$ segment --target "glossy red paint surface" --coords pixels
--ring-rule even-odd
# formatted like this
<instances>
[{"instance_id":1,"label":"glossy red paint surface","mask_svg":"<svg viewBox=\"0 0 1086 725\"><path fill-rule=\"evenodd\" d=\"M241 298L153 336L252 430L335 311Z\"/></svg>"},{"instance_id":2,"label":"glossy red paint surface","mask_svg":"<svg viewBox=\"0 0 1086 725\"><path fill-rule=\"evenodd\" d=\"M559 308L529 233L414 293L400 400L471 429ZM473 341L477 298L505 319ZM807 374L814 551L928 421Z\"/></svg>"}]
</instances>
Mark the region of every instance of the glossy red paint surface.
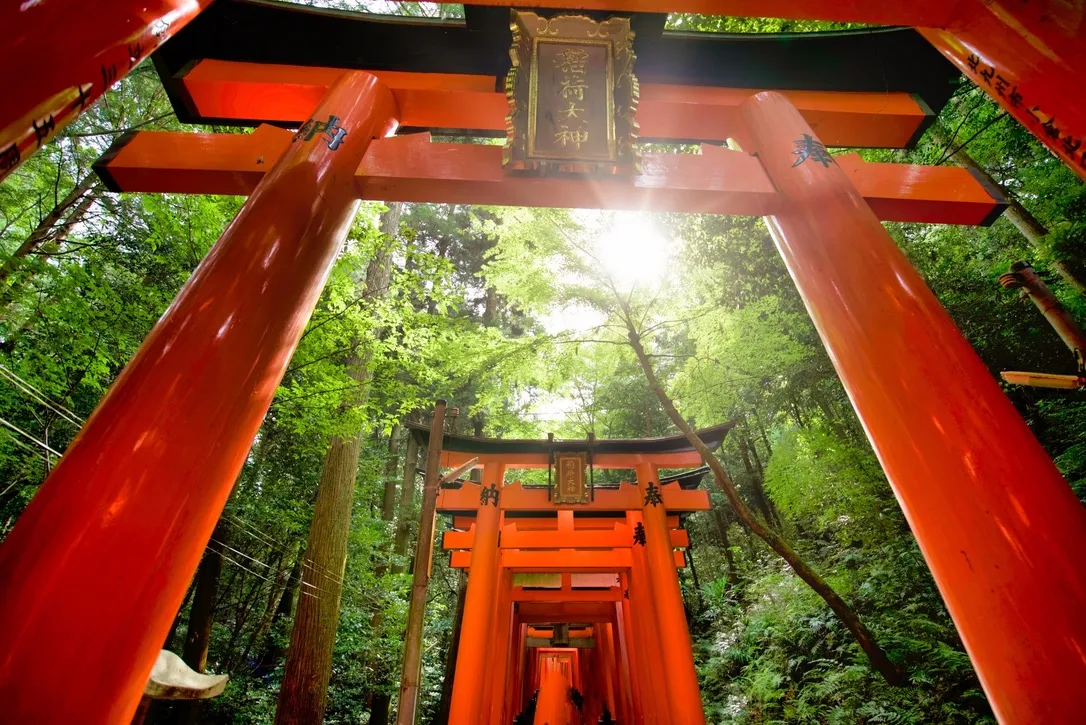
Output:
<instances>
[{"instance_id":1,"label":"glossy red paint surface","mask_svg":"<svg viewBox=\"0 0 1086 725\"><path fill-rule=\"evenodd\" d=\"M637 484L644 503L642 511L632 514L631 525L636 527L637 519L642 519L647 540L644 547L632 547L636 556L643 549L656 607L663 658L661 665L668 674L668 686L671 703L671 722L677 725L704 725L705 719L693 656L692 643L688 628L681 590L676 571L674 552L667 524L667 512L663 504L651 504L648 494L650 483L659 490L659 469L650 463L637 466Z\"/></svg>"},{"instance_id":2,"label":"glossy red paint surface","mask_svg":"<svg viewBox=\"0 0 1086 725\"><path fill-rule=\"evenodd\" d=\"M322 135L292 145L262 182L141 346L0 548L0 612L4 643L0 664L0 718L13 723L129 723L155 659L214 526L355 215L354 172L371 139L394 130L395 107L388 91L367 74L349 73L333 87L319 109L322 119L333 113L348 132L341 146L333 152ZM60 689L57 673L70 673Z\"/></svg>"},{"instance_id":3,"label":"glossy red paint surface","mask_svg":"<svg viewBox=\"0 0 1086 725\"><path fill-rule=\"evenodd\" d=\"M0 126L0 180L82 112L118 80L209 5L211 0L112 0L107 6L83 0L13 0L0 5L0 27L4 36L0 48Z\"/></svg>"},{"instance_id":4,"label":"glossy red paint surface","mask_svg":"<svg viewBox=\"0 0 1086 725\"><path fill-rule=\"evenodd\" d=\"M963 17L955 30L921 29L922 34L971 81L981 89L1082 178L1086 179L1086 100L1081 93L1069 90L1078 86L1086 70L1086 35L1081 28L1076 33L1077 52L1063 55L1045 42L1053 36L1063 38L1065 34L1050 27L1047 39L1038 37L1020 26L1012 26L988 10L980 9Z\"/></svg>"},{"instance_id":5,"label":"glossy red paint surface","mask_svg":"<svg viewBox=\"0 0 1086 725\"><path fill-rule=\"evenodd\" d=\"M202 59L179 79L199 116L210 119L238 119L244 121L299 122L308 117L340 69ZM922 125L931 118L909 93L788 91L784 92L828 144L850 147L905 147L911 143ZM495 90L494 76L374 71L369 70L391 89L400 107L402 126L441 129L464 129L504 133L508 104L504 91ZM755 91L748 89L642 83L636 117L642 139L673 139L722 142L736 133L738 105Z\"/></svg>"},{"instance_id":6,"label":"glossy red paint surface","mask_svg":"<svg viewBox=\"0 0 1086 725\"><path fill-rule=\"evenodd\" d=\"M1086 547L1086 512L955 324L836 164L821 165L812 157L797 164L797 142L814 132L780 94L762 93L742 108L756 151L787 203L774 218L775 240L909 522L998 717L1005 723L1079 722L1086 707L1086 581L1081 568L1081 553Z\"/></svg>"},{"instance_id":7,"label":"glossy red paint surface","mask_svg":"<svg viewBox=\"0 0 1086 725\"><path fill-rule=\"evenodd\" d=\"M501 167L501 149L493 146L430 143L427 134L413 134L374 142L358 170L359 192L365 199L509 205L546 205L636 209L649 208L661 211L762 214L771 212L778 196L756 157L705 144L699 154L644 154L643 174L631 180L608 179L536 178L505 174ZM263 124L249 135L160 132L137 132L121 147L98 161L94 168L117 189L138 192L249 194L290 142L291 132ZM965 168L865 162L856 154L838 155L837 160L881 220L977 225L995 220L1004 205ZM696 466L701 462L695 455L675 454L672 461L652 460L671 467ZM506 462L528 465L526 457ZM536 464L546 466L545 457L538 455Z\"/></svg>"},{"instance_id":8,"label":"glossy red paint surface","mask_svg":"<svg viewBox=\"0 0 1086 725\"><path fill-rule=\"evenodd\" d=\"M462 628L450 711L449 722L473 723L482 721L485 709L482 694L491 644L492 622L499 578L498 540L501 514L498 506L488 505L479 509L475 524L474 547L464 604ZM490 464L483 467L482 486L496 485L500 488L503 482L505 466L500 464ZM478 501L476 484L465 484L464 488L475 490Z\"/></svg>"}]
</instances>

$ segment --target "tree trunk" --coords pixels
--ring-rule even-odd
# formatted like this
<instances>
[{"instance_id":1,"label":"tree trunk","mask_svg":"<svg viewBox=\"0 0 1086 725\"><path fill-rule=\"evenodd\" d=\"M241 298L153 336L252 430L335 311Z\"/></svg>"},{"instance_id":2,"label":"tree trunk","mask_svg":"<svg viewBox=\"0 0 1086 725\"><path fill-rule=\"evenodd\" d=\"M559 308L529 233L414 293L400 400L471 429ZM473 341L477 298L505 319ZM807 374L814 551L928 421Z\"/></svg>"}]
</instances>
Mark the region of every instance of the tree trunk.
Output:
<instances>
[{"instance_id":1,"label":"tree trunk","mask_svg":"<svg viewBox=\"0 0 1086 725\"><path fill-rule=\"evenodd\" d=\"M225 649L226 655L225 664L220 668L229 674L233 675L241 662L243 653L239 651L239 641L252 612L257 599L262 590L265 577L261 576L254 576L252 584L247 593L241 598L235 611L234 624L230 638ZM276 569L281 564L284 557L280 554L275 565Z\"/></svg>"},{"instance_id":2,"label":"tree trunk","mask_svg":"<svg viewBox=\"0 0 1086 725\"><path fill-rule=\"evenodd\" d=\"M382 506L382 521L392 522L395 514L396 506L396 478L397 462L396 447L399 430L399 425L395 425L390 435L388 445L388 454L384 471L384 482ZM385 688L388 684L387 679L383 678L378 684L380 689L373 693L371 702L370 725L387 725L389 717L389 709L391 697ZM381 608L376 608L371 618L371 630L375 633L379 632L383 623L383 612ZM375 568L375 575L379 578L385 575L388 568L386 561L382 561Z\"/></svg>"},{"instance_id":3,"label":"tree trunk","mask_svg":"<svg viewBox=\"0 0 1086 725\"><path fill-rule=\"evenodd\" d=\"M270 625L268 629L269 633L254 668L254 675L261 678L265 677L271 673L282 659L284 654L284 649L280 643L280 626L291 618L293 610L295 596L300 585L303 561L302 556L298 556L288 578L286 586L281 595Z\"/></svg>"},{"instance_id":4,"label":"tree trunk","mask_svg":"<svg viewBox=\"0 0 1086 725\"><path fill-rule=\"evenodd\" d=\"M724 554L728 569L727 574L728 584L733 587L737 586L739 582L738 571L736 566L727 531L728 527L728 523L720 509L713 506L712 513L724 550Z\"/></svg>"},{"instance_id":5,"label":"tree trunk","mask_svg":"<svg viewBox=\"0 0 1086 725\"><path fill-rule=\"evenodd\" d=\"M402 573L406 567L401 563L406 555L409 539L417 472L419 449L418 441L413 434L408 433L406 443L394 546L397 561L392 568L394 573Z\"/></svg>"},{"instance_id":6,"label":"tree trunk","mask_svg":"<svg viewBox=\"0 0 1086 725\"><path fill-rule=\"evenodd\" d=\"M396 505L396 477L398 458L398 449L400 433L400 427L398 424L393 426L388 442L386 463L384 471L384 482L382 504L382 520L390 523L394 520Z\"/></svg>"},{"instance_id":7,"label":"tree trunk","mask_svg":"<svg viewBox=\"0 0 1086 725\"><path fill-rule=\"evenodd\" d=\"M782 529L780 520L766 494L764 489L760 462L757 470L752 464L750 445L745 433L740 431L737 444L742 462L750 480L755 501L758 508L767 524L778 531Z\"/></svg>"},{"instance_id":8,"label":"tree trunk","mask_svg":"<svg viewBox=\"0 0 1086 725\"><path fill-rule=\"evenodd\" d=\"M774 531L763 524L742 501L730 477L722 465L681 415L655 375L651 361L645 351L639 334L634 325L632 312L628 304L619 299L629 340L650 385L668 416L702 457L705 464L711 468L719 485L739 519L788 563L800 578L821 596L844 626L850 631L876 671L880 673L888 684L899 686L907 684L908 679L903 670L890 660L858 616L825 580L818 574Z\"/></svg>"},{"instance_id":9,"label":"tree trunk","mask_svg":"<svg viewBox=\"0 0 1086 725\"><path fill-rule=\"evenodd\" d=\"M206 666L213 616L223 564L222 545L227 542L229 535L229 523L224 519L220 519L214 530L211 541L202 558L196 574L196 586L188 623L187 633L182 652L182 660L197 672L204 672Z\"/></svg>"},{"instance_id":10,"label":"tree trunk","mask_svg":"<svg viewBox=\"0 0 1086 725\"><path fill-rule=\"evenodd\" d=\"M205 672L211 632L223 564L223 545L228 541L230 525L225 519L220 518L213 532L211 541L202 558L196 574L193 599L190 611L186 636L181 656L185 663L197 672ZM201 706L200 701L183 701L175 703L172 714L173 722L182 725L189 725L197 722Z\"/></svg>"},{"instance_id":11,"label":"tree trunk","mask_svg":"<svg viewBox=\"0 0 1086 725\"><path fill-rule=\"evenodd\" d=\"M339 608L346 562L347 544L361 442L359 434L348 437L334 437L326 454L305 554L308 563L303 570L302 584L313 596L300 596L291 634L283 680L279 695L275 722L279 725L304 725L322 722L327 701L327 688L331 673L332 656L339 616Z\"/></svg>"},{"instance_id":12,"label":"tree trunk","mask_svg":"<svg viewBox=\"0 0 1086 725\"><path fill-rule=\"evenodd\" d=\"M311 587L312 596L300 596L292 630L283 680L279 695L275 720L276 725L303 725L322 722L325 709L346 564L347 547L358 467L364 432L360 430L350 436L333 436L324 460L307 544L302 585ZM374 256L367 269L364 296L373 299L384 295L389 285L391 256L387 245ZM347 362L348 373L360 383L357 404L364 402L370 356L364 353L353 355ZM391 237L398 229L402 204L391 204L382 221L382 231Z\"/></svg>"},{"instance_id":13,"label":"tree trunk","mask_svg":"<svg viewBox=\"0 0 1086 725\"><path fill-rule=\"evenodd\" d=\"M1008 202L1004 215L1029 242L1034 249L1043 253L1043 240L1048 234L1048 229L1026 209L993 177L963 149L959 149L951 157L958 165L968 168L977 174L986 182L1002 191ZM1052 261L1051 266L1061 278L1081 295L1086 296L1086 270L1081 269L1081 265L1070 262ZM933 139L941 145L949 145L948 140L937 128L933 128Z\"/></svg>"},{"instance_id":14,"label":"tree trunk","mask_svg":"<svg viewBox=\"0 0 1086 725\"><path fill-rule=\"evenodd\" d=\"M467 588L467 578L463 570L459 570L459 581L456 610L454 625L448 650L446 654L441 696L437 712L432 725L448 725L450 707L456 668L456 663L463 620L463 611Z\"/></svg>"},{"instance_id":15,"label":"tree trunk","mask_svg":"<svg viewBox=\"0 0 1086 725\"><path fill-rule=\"evenodd\" d=\"M0 267L0 289L4 290L0 295L0 304L6 305L16 295L16 283L8 284L12 276L24 263L27 257L35 252L45 244L52 241L62 241L81 220L102 191L95 174L87 174L69 193L39 224L27 238Z\"/></svg>"},{"instance_id":16,"label":"tree trunk","mask_svg":"<svg viewBox=\"0 0 1086 725\"><path fill-rule=\"evenodd\" d=\"M289 585L289 578L297 564L292 567L289 563L292 557L296 562L299 557L287 555L280 558L280 564L269 592L265 608L265 613L251 635L241 657L242 662L247 661L250 653L256 645L264 640L275 619L282 598Z\"/></svg>"}]
</instances>

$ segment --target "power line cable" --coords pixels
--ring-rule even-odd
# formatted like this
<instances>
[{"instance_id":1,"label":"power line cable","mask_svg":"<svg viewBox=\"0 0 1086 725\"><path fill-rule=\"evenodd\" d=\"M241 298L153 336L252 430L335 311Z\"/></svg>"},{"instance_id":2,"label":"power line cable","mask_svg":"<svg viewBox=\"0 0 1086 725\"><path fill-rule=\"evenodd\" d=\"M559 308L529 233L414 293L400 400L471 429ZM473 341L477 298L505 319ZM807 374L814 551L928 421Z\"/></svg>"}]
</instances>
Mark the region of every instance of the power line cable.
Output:
<instances>
[{"instance_id":1,"label":"power line cable","mask_svg":"<svg viewBox=\"0 0 1086 725\"><path fill-rule=\"evenodd\" d=\"M0 424L18 433L40 447L60 458L62 454L49 446L49 445L31 435L12 423L0 417Z\"/></svg>"},{"instance_id":2,"label":"power line cable","mask_svg":"<svg viewBox=\"0 0 1086 725\"><path fill-rule=\"evenodd\" d=\"M268 538L245 521L224 511L222 516L231 522L243 527L243 532L248 534L280 553L289 554L286 548ZM313 570L314 574L329 579L346 588L351 588L343 579L341 575L327 567L318 564L309 557L303 556L302 561L303 565ZM361 592L351 589L357 593L361 596ZM319 567L324 573L317 571Z\"/></svg>"},{"instance_id":3,"label":"power line cable","mask_svg":"<svg viewBox=\"0 0 1086 725\"><path fill-rule=\"evenodd\" d=\"M16 374L6 366L0 365L0 376L6 379L23 392L40 404L50 409L63 419L77 427L81 427L85 421L64 406L51 400L40 390Z\"/></svg>"}]
</instances>

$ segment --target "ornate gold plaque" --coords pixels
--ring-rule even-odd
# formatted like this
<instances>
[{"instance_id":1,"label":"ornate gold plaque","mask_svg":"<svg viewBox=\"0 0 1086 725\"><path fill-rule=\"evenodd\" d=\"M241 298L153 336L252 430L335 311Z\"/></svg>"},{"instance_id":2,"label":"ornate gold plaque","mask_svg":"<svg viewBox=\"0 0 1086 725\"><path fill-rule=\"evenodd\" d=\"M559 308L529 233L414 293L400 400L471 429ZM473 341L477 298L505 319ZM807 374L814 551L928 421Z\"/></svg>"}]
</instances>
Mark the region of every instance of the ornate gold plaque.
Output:
<instances>
[{"instance_id":1,"label":"ornate gold plaque","mask_svg":"<svg viewBox=\"0 0 1086 725\"><path fill-rule=\"evenodd\" d=\"M547 19L530 12L513 10L511 27L513 35L512 64L505 86L510 108L506 121L508 138L504 149L504 165L511 170L595 174L637 174L639 158L636 142L638 125L634 118L638 101L638 82L632 71L635 59L631 43L634 37L628 18L611 18L601 23L583 16L562 15Z\"/></svg>"},{"instance_id":2,"label":"ornate gold plaque","mask_svg":"<svg viewBox=\"0 0 1086 725\"><path fill-rule=\"evenodd\" d=\"M589 493L586 482L587 453L581 452L576 453L555 453L555 466L557 473L557 485L554 499L555 503L564 504L580 504L587 503L589 499Z\"/></svg>"}]
</instances>

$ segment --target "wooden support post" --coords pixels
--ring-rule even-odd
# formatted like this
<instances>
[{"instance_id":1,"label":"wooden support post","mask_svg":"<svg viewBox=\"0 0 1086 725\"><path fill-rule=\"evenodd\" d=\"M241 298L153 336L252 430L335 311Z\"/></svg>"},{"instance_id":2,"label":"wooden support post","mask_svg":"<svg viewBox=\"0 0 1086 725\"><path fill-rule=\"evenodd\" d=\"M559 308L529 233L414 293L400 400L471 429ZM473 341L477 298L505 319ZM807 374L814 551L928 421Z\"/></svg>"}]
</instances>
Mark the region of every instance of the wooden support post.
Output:
<instances>
[{"instance_id":1,"label":"wooden support post","mask_svg":"<svg viewBox=\"0 0 1086 725\"><path fill-rule=\"evenodd\" d=\"M493 611L493 599L498 577L498 540L500 517L498 501L492 500L479 508L476 520L459 654L450 713L450 723L480 723L484 711L482 697L491 629L490 617ZM505 465L487 462L483 468L483 481L481 490L469 483L463 485L480 491L494 484L500 490L504 476Z\"/></svg>"},{"instance_id":2,"label":"wooden support post","mask_svg":"<svg viewBox=\"0 0 1086 725\"><path fill-rule=\"evenodd\" d=\"M643 548L657 608L658 624L663 652L663 665L668 674L668 685L672 708L672 718L676 725L704 725L705 721L693 658L692 647L679 580L675 568L673 551L667 521L667 513L660 494L660 482L657 465L640 463L636 468L638 486L644 499L641 515L646 535L646 544Z\"/></svg>"},{"instance_id":3,"label":"wooden support post","mask_svg":"<svg viewBox=\"0 0 1086 725\"><path fill-rule=\"evenodd\" d=\"M282 155L169 307L78 435L0 549L0 621L5 623L4 657L0 661L0 700L5 720L22 723L129 722L193 574L357 211L352 176L372 139L394 131L396 110L390 93L369 74L350 71L336 83L318 109L319 119L335 115L345 134L333 149L331 136L320 133L294 144ZM63 699L55 696L56 673L80 671L94 661L96 676L70 681Z\"/></svg>"},{"instance_id":4,"label":"wooden support post","mask_svg":"<svg viewBox=\"0 0 1086 725\"><path fill-rule=\"evenodd\" d=\"M435 518L446 408L446 401L438 400L435 405L430 432L422 503L413 569L413 580L404 645L404 653L396 721L397 725L413 725L421 675L422 635L435 527Z\"/></svg>"},{"instance_id":5,"label":"wooden support post","mask_svg":"<svg viewBox=\"0 0 1086 725\"><path fill-rule=\"evenodd\" d=\"M1086 584L1081 571L1081 553L1086 547L1086 511L945 310L836 164L820 151L817 136L786 99L774 92L761 92L741 108L756 152L787 202L769 223L774 239L908 520L999 720L1010 723L1077 721L1086 707L1086 661L1082 654L1086 646Z\"/></svg>"},{"instance_id":6,"label":"wooden support post","mask_svg":"<svg viewBox=\"0 0 1086 725\"><path fill-rule=\"evenodd\" d=\"M1063 304L1055 296L1029 264L1022 262L1017 262L1012 265L1010 273L1000 276L1000 283L1006 289L1022 289L1024 295L1031 300L1076 358L1079 373L1083 372L1084 355L1086 351L1086 334Z\"/></svg>"}]
</instances>

